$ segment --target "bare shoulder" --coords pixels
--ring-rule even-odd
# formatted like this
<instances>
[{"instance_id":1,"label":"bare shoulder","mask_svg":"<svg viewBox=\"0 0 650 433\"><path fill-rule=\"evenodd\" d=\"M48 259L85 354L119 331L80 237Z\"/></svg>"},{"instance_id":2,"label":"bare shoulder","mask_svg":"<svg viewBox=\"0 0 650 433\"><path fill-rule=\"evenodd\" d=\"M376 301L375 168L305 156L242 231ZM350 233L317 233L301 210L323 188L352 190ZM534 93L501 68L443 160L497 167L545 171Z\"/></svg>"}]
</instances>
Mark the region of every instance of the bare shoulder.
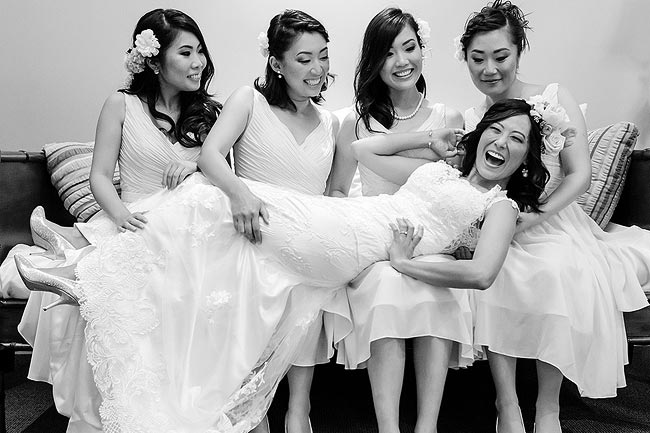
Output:
<instances>
[{"instance_id":1,"label":"bare shoulder","mask_svg":"<svg viewBox=\"0 0 650 433\"><path fill-rule=\"evenodd\" d=\"M101 116L105 117L109 117L113 119L122 121L124 120L126 108L125 107L125 101L126 95L122 92L115 92L108 96L104 103Z\"/></svg>"}]
</instances>

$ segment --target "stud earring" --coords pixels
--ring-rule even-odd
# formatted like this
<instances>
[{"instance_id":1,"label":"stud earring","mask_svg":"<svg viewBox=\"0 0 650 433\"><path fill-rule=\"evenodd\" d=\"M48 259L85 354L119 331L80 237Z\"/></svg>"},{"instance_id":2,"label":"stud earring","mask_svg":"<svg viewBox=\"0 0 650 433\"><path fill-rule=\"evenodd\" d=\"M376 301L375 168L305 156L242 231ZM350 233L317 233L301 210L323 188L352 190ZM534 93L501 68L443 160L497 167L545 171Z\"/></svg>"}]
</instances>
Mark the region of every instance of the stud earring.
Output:
<instances>
[{"instance_id":1,"label":"stud earring","mask_svg":"<svg viewBox=\"0 0 650 433\"><path fill-rule=\"evenodd\" d=\"M528 170L525 165L521 170L522 177L527 178L528 176Z\"/></svg>"},{"instance_id":2,"label":"stud earring","mask_svg":"<svg viewBox=\"0 0 650 433\"><path fill-rule=\"evenodd\" d=\"M154 74L157 75L159 74L159 69L157 68L152 68Z\"/></svg>"}]
</instances>

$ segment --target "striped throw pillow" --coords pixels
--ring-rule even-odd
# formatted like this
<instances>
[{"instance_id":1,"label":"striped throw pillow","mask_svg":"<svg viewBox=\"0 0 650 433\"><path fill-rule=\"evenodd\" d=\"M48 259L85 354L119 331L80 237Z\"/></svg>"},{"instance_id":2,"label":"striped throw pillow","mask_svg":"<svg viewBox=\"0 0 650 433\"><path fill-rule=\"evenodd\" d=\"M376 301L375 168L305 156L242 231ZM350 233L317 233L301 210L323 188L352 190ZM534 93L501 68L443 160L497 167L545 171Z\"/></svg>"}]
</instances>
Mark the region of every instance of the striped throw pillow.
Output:
<instances>
[{"instance_id":1,"label":"striped throw pillow","mask_svg":"<svg viewBox=\"0 0 650 433\"><path fill-rule=\"evenodd\" d=\"M90 189L89 179L94 142L84 143L68 142L66 143L54 143L45 145L43 149L47 160L47 168L52 183L56 189L66 209L80 222L85 222L101 210ZM116 167L113 179L113 183L118 193L120 193L120 186L119 171Z\"/></svg>"},{"instance_id":2,"label":"striped throw pillow","mask_svg":"<svg viewBox=\"0 0 650 433\"><path fill-rule=\"evenodd\" d=\"M590 131L588 135L588 139L592 169L592 177L590 189L578 198L577 202L590 217L604 229L609 222L618 203L624 186L625 180L638 135L638 128L631 122L620 122L605 127Z\"/></svg>"}]
</instances>

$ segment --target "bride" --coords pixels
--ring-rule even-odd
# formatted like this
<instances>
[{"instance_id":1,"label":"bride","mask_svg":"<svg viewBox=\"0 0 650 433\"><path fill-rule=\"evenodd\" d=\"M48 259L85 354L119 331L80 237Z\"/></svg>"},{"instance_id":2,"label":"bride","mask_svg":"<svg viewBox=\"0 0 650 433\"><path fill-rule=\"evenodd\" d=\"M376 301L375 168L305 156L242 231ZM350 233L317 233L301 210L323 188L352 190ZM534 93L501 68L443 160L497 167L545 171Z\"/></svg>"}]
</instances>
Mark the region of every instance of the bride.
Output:
<instances>
[{"instance_id":1,"label":"bride","mask_svg":"<svg viewBox=\"0 0 650 433\"><path fill-rule=\"evenodd\" d=\"M281 187L243 180L253 193L263 200L273 218L262 229L264 243L251 243L234 229L228 196L198 172L173 190L162 191L140 201L139 208L148 209L146 226L138 232L115 232L82 252L76 265L47 269L33 268L25 257L16 256L19 271L29 289L51 291L79 300L81 313L87 322L86 343L96 383L103 399L100 412L105 432L246 432L259 423L267 410L278 383L290 365L313 319L336 291L372 263L390 258L397 270L417 275L419 268L431 284L461 288L488 288L504 260L520 209L536 210L548 174L541 162L541 133L537 118L531 116L531 106L521 100L508 100L493 104L475 130L460 139L467 152L461 173L441 161L427 164L413 171L394 154L397 147L428 148L442 158L456 153L455 146L463 131L451 129L369 137L351 144L367 157L363 164L379 173L390 171L392 177L402 176L406 183L396 194L348 199L305 195ZM483 229L472 261L435 263L411 262L411 256L442 251L474 226Z\"/></svg>"}]
</instances>

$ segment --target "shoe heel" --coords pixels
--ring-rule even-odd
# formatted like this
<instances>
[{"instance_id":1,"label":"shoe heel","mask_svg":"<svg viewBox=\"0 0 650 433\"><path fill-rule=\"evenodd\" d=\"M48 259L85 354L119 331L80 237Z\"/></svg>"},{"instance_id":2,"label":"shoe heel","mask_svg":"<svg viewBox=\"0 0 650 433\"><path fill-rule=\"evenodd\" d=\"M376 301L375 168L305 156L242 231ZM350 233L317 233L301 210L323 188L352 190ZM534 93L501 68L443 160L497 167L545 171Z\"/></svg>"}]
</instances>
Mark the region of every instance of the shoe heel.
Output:
<instances>
[{"instance_id":1,"label":"shoe heel","mask_svg":"<svg viewBox=\"0 0 650 433\"><path fill-rule=\"evenodd\" d=\"M74 246L66 239L46 224L46 219L44 210L42 206L37 206L33 211L30 217L30 229L34 244L43 248L55 259L65 259L64 249L74 249Z\"/></svg>"},{"instance_id":2,"label":"shoe heel","mask_svg":"<svg viewBox=\"0 0 650 433\"><path fill-rule=\"evenodd\" d=\"M71 280L53 275L36 268L27 258L17 253L14 258L17 268L19 274L26 286L31 291L42 291L60 295L57 300L44 308L44 311L59 305L79 305L78 298L74 294L75 282Z\"/></svg>"}]
</instances>

